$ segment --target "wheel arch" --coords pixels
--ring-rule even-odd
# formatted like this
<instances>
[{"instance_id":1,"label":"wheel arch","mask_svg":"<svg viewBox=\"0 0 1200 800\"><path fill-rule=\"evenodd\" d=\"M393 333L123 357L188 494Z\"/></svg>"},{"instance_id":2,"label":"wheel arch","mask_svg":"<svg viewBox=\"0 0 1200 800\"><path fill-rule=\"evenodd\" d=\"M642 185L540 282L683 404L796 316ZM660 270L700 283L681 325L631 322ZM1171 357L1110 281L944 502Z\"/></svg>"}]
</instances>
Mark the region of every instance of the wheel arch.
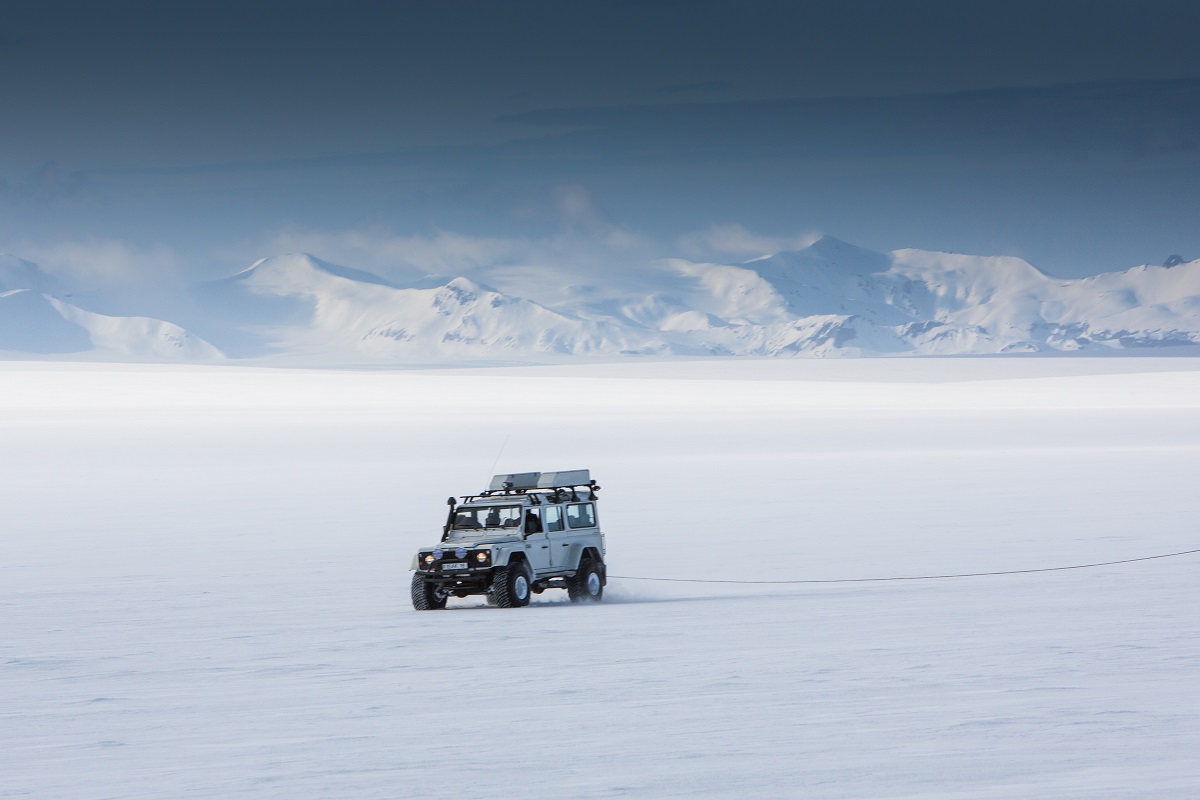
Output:
<instances>
[{"instance_id":1,"label":"wheel arch","mask_svg":"<svg viewBox=\"0 0 1200 800\"><path fill-rule=\"evenodd\" d=\"M576 570L582 565L583 561L589 558L603 567L603 559L596 547L592 546L587 546L581 549L579 559L576 565Z\"/></svg>"},{"instance_id":2,"label":"wheel arch","mask_svg":"<svg viewBox=\"0 0 1200 800\"><path fill-rule=\"evenodd\" d=\"M522 563L528 564L528 559L525 553L519 550L514 550L507 553L503 559L495 566L510 566Z\"/></svg>"}]
</instances>

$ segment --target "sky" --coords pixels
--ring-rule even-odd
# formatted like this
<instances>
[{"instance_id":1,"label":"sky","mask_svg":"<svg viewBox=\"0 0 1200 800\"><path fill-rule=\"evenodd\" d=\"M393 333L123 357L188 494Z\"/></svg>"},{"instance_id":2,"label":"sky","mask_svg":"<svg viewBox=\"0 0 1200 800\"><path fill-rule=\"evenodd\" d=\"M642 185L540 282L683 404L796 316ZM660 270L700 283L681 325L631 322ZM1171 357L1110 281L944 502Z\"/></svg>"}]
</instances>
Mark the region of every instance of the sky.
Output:
<instances>
[{"instance_id":1,"label":"sky","mask_svg":"<svg viewBox=\"0 0 1200 800\"><path fill-rule=\"evenodd\" d=\"M1073 277L1200 254L1200 3L1164 0L729 2L699 0L357 2L50 2L9 3L0 30L0 247L81 286L135 287L218 278L282 251L308 250L327 260L392 276L413 271L440 274L495 261L546 264L577 258L597 268L672 255L733 263L830 235L880 251L906 247L1022 257L1054 276Z\"/></svg>"}]
</instances>

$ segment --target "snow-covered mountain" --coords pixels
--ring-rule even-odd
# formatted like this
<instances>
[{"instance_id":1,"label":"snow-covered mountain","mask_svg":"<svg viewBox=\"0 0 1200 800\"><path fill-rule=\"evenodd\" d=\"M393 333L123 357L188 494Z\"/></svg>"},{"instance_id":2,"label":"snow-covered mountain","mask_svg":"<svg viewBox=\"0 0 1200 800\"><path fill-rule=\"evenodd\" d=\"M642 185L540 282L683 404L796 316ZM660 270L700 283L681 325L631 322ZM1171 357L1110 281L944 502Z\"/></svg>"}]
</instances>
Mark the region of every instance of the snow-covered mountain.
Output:
<instances>
[{"instance_id":1,"label":"snow-covered mountain","mask_svg":"<svg viewBox=\"0 0 1200 800\"><path fill-rule=\"evenodd\" d=\"M60 282L30 262L0 253L0 356L25 354L81 357L123 361L188 361L220 359L224 356L217 348L173 323L147 317L113 316L91 312L66 301Z\"/></svg>"},{"instance_id":2,"label":"snow-covered mountain","mask_svg":"<svg viewBox=\"0 0 1200 800\"><path fill-rule=\"evenodd\" d=\"M109 316L90 312L52 296L30 290L17 289L0 293L0 352L47 355L72 354L111 360L188 361L221 359L222 353L206 341L172 323L146 317Z\"/></svg>"},{"instance_id":3,"label":"snow-covered mountain","mask_svg":"<svg viewBox=\"0 0 1200 800\"><path fill-rule=\"evenodd\" d=\"M1065 351L1175 346L1200 344L1200 260L1168 267L1145 265L1082 279L1067 280L1050 278L1021 259L979 257L901 249L892 254L893 265L883 278L892 288L892 302L902 299L910 313L936 323L924 352L936 352L942 337L963 337L970 343L969 352ZM955 343L946 352L962 352L962 345Z\"/></svg>"},{"instance_id":4,"label":"snow-covered mountain","mask_svg":"<svg viewBox=\"0 0 1200 800\"><path fill-rule=\"evenodd\" d=\"M499 264L405 285L301 253L265 258L231 277L196 287L191 328L236 356L281 356L318 361L554 360L587 355L697 355L820 356L895 354L926 355L1103 351L1192 346L1200 353L1200 260L1168 266L1147 266L1075 280L1053 279L1021 259L906 250L880 254L826 236L808 247L737 264L702 263L670 258L635 273L583 274ZM215 348L175 325L145 318L99 317L51 296L51 280L30 263L9 259L0 269L0 349L28 352L83 352L91 347L138 357L213 358Z\"/></svg>"},{"instance_id":5,"label":"snow-covered mountain","mask_svg":"<svg viewBox=\"0 0 1200 800\"><path fill-rule=\"evenodd\" d=\"M219 306L219 312L262 339L264 352L367 357L527 357L535 353L569 355L645 352L656 341L652 331L641 331L618 320L596 321L549 309L529 299L508 295L460 276L432 288L402 288L371 274L334 266L304 253L261 259L245 271L205 287L199 296Z\"/></svg>"}]
</instances>

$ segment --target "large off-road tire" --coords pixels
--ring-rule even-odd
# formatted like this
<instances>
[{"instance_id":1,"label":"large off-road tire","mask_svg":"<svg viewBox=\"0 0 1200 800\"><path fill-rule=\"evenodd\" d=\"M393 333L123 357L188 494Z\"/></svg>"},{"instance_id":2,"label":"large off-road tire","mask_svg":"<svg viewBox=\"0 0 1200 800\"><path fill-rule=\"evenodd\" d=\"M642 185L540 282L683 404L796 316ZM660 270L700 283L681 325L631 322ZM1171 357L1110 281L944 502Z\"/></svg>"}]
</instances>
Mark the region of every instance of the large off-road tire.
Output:
<instances>
[{"instance_id":1,"label":"large off-road tire","mask_svg":"<svg viewBox=\"0 0 1200 800\"><path fill-rule=\"evenodd\" d=\"M436 593L432 584L428 583L419 573L414 573L411 585L411 596L414 609L420 611L445 609L447 598Z\"/></svg>"},{"instance_id":2,"label":"large off-road tire","mask_svg":"<svg viewBox=\"0 0 1200 800\"><path fill-rule=\"evenodd\" d=\"M600 570L600 566L590 558L585 558L581 563L576 575L569 579L567 589L571 602L597 602L601 600L603 595L603 580Z\"/></svg>"},{"instance_id":3,"label":"large off-road tire","mask_svg":"<svg viewBox=\"0 0 1200 800\"><path fill-rule=\"evenodd\" d=\"M511 608L525 606L530 603L532 578L527 564L523 562L517 562L504 567L498 567L494 572L489 594L495 605L501 608Z\"/></svg>"}]
</instances>

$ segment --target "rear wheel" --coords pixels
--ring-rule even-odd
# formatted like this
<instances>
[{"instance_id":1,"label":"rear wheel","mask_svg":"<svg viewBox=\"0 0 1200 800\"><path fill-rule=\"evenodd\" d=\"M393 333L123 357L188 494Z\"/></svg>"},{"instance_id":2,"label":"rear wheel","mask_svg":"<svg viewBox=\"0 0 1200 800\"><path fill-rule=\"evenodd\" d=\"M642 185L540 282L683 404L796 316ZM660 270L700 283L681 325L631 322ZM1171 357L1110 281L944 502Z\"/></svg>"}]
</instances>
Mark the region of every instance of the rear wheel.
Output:
<instances>
[{"instance_id":1,"label":"rear wheel","mask_svg":"<svg viewBox=\"0 0 1200 800\"><path fill-rule=\"evenodd\" d=\"M411 598L414 609L419 611L444 609L447 602L446 596L437 594L433 585L428 582L418 573L414 573L411 585Z\"/></svg>"},{"instance_id":2,"label":"rear wheel","mask_svg":"<svg viewBox=\"0 0 1200 800\"><path fill-rule=\"evenodd\" d=\"M568 594L571 602L597 602L601 600L603 595L603 581L598 564L590 559L585 559L581 563L577 574L568 580Z\"/></svg>"},{"instance_id":3,"label":"rear wheel","mask_svg":"<svg viewBox=\"0 0 1200 800\"><path fill-rule=\"evenodd\" d=\"M504 567L500 567L495 570L492 583L488 593L496 606L503 608L510 608L528 605L531 597L531 577L528 566L523 562L518 562Z\"/></svg>"}]
</instances>

